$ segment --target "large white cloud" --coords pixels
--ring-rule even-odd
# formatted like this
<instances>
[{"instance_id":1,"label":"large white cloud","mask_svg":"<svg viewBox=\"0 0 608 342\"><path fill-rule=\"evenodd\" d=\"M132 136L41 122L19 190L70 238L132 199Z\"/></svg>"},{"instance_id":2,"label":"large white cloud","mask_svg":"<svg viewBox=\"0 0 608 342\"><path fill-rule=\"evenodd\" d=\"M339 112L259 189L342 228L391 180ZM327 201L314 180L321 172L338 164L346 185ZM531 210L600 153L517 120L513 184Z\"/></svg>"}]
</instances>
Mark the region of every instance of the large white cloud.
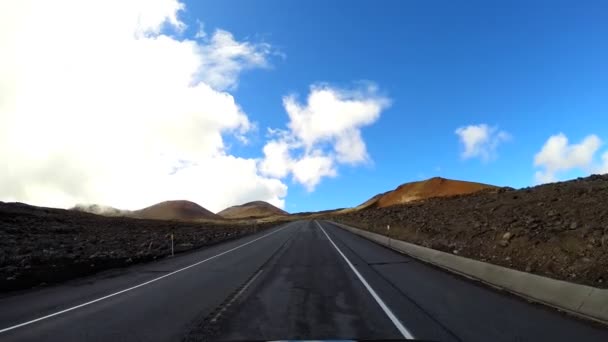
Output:
<instances>
[{"instance_id":1,"label":"large white cloud","mask_svg":"<svg viewBox=\"0 0 608 342\"><path fill-rule=\"evenodd\" d=\"M311 87L306 104L301 104L294 95L284 97L283 104L290 119L287 130L270 130L275 138L264 147L264 158L260 163L260 169L264 174L275 177L284 177L291 173L296 182L303 184L309 191L313 190L323 177L333 177L337 175L337 165L341 163L353 165L367 162L369 158L366 147L361 135L361 128L371 124L378 119L382 111L390 105L389 99L379 94L376 85L367 83L353 89L346 90L323 85L315 85Z\"/></svg>"},{"instance_id":2,"label":"large white cloud","mask_svg":"<svg viewBox=\"0 0 608 342\"><path fill-rule=\"evenodd\" d=\"M67 207L79 202L108 204L126 209L136 209L161 200L182 198L192 200L216 211L240 201L260 199L282 206L287 188L281 181L259 174L254 160L230 156L224 144L224 134L245 135L253 125L228 91L237 86L239 73L247 68L266 67L270 46L236 40L229 32L218 30L209 35L198 32L196 41L181 36L187 26L178 17L185 7L176 0L140 1L6 1L0 3L0 158L4 162L0 173L0 200L18 200L40 205Z\"/></svg>"},{"instance_id":3,"label":"large white cloud","mask_svg":"<svg viewBox=\"0 0 608 342\"><path fill-rule=\"evenodd\" d=\"M464 149L461 155L463 159L468 159L477 157L482 159L484 161L488 161L496 157L496 150L499 145L506 140L510 139L510 135L504 131L500 131L495 127L491 127L486 124L480 124L478 125L469 125L458 128L455 132L458 136L464 148Z\"/></svg>"},{"instance_id":4,"label":"large white cloud","mask_svg":"<svg viewBox=\"0 0 608 342\"><path fill-rule=\"evenodd\" d=\"M557 173L573 169L580 169L587 173L594 173L592 172L604 173L608 172L608 153L604 153L604 166L598 166L594 164L594 156L600 147L602 143L598 136L591 134L584 138L580 143L574 144L570 144L566 135L561 133L549 137L539 152L534 156L534 166L544 169L535 173L535 179L537 183L544 183L557 181Z\"/></svg>"}]
</instances>

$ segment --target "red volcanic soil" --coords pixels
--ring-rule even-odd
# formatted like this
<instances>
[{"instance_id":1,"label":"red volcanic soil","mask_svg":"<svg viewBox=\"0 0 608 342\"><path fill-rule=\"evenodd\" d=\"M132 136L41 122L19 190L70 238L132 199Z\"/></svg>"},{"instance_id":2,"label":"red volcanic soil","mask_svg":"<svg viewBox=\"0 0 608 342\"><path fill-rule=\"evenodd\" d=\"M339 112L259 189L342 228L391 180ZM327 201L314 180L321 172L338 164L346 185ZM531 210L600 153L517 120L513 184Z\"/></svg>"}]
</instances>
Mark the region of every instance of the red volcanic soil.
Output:
<instances>
[{"instance_id":1,"label":"red volcanic soil","mask_svg":"<svg viewBox=\"0 0 608 342\"><path fill-rule=\"evenodd\" d=\"M379 207L379 208L437 197L444 197L474 193L479 191L493 189L498 189L498 187L491 185L479 183L464 181L446 179L439 177L435 177L427 180L407 183L401 185L394 190L381 194L376 195L358 207L360 209L368 207Z\"/></svg>"}]
</instances>

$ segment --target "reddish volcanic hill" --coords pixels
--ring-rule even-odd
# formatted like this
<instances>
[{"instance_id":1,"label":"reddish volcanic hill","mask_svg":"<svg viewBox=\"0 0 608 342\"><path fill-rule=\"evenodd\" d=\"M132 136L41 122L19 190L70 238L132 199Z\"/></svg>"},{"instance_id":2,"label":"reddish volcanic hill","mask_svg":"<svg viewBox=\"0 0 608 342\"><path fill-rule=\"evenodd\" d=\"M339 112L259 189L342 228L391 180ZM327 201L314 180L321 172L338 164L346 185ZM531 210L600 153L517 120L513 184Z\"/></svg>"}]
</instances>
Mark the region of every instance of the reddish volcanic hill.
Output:
<instances>
[{"instance_id":1,"label":"reddish volcanic hill","mask_svg":"<svg viewBox=\"0 0 608 342\"><path fill-rule=\"evenodd\" d=\"M183 200L178 200L174 201L165 201L133 212L131 216L144 219L175 220L185 220L208 219L222 219L222 216L217 215L195 203Z\"/></svg>"},{"instance_id":2,"label":"reddish volcanic hill","mask_svg":"<svg viewBox=\"0 0 608 342\"><path fill-rule=\"evenodd\" d=\"M228 218L232 219L237 218L260 217L266 217L280 215L288 215L288 213L283 210L263 201L255 201L239 205L230 207L218 212L218 215L224 218Z\"/></svg>"},{"instance_id":3,"label":"reddish volcanic hill","mask_svg":"<svg viewBox=\"0 0 608 342\"><path fill-rule=\"evenodd\" d=\"M384 207L437 197L444 197L467 194L489 189L498 189L498 187L491 185L466 181L452 180L439 177L435 177L427 180L407 183L401 185L394 190L377 195L355 208L361 209L369 207Z\"/></svg>"}]
</instances>

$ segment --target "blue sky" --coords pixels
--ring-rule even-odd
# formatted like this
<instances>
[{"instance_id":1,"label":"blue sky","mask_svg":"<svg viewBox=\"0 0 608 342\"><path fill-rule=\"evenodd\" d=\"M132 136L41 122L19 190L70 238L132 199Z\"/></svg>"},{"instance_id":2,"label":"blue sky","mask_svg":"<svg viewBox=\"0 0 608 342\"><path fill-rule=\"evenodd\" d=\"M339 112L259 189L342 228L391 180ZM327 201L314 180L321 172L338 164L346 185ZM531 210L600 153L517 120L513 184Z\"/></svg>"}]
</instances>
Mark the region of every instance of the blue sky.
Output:
<instances>
[{"instance_id":1,"label":"blue sky","mask_svg":"<svg viewBox=\"0 0 608 342\"><path fill-rule=\"evenodd\" d=\"M392 101L392 105L382 113L379 120L361 131L373 163L358 167L340 166L338 177L326 179L311 193L296 184L290 184L286 208L291 211L309 210L355 205L376 193L391 189L404 182L437 176L519 187L534 185L534 157L550 136L563 132L574 143L591 134L608 139L608 25L606 21L608 6L605 2L571 1L512 1L499 3L483 1L454 2L450 1L305 1L235 1L212 1L187 3L190 15L202 18L206 28L220 27L232 32L238 37L250 37L272 43L286 58L272 58L272 70L257 70L244 74L234 95L263 131L263 127L281 127L285 122L285 112L279 99L287 93L294 92L305 95L310 84L323 81L340 86L359 80L373 80ZM454 131L461 126L483 123L497 127L513 137L497 147L495 159L488 161L461 158L462 148ZM261 138L252 144L233 151L256 156L264 142ZM585 170L573 170L560 175L565 178L583 175Z\"/></svg>"},{"instance_id":2,"label":"blue sky","mask_svg":"<svg viewBox=\"0 0 608 342\"><path fill-rule=\"evenodd\" d=\"M608 26L606 1L319 1L246 0L127 2L118 1L92 2L70 0L27 7L26 1L0 4L0 50L7 52L0 64L0 87L6 95L0 99L0 158L8 162L0 176L0 200L68 208L76 203L95 203L127 209L137 209L163 200L185 199L194 201L214 211L251 200L265 200L294 212L353 206L406 182L438 176L519 188L608 171Z\"/></svg>"}]
</instances>

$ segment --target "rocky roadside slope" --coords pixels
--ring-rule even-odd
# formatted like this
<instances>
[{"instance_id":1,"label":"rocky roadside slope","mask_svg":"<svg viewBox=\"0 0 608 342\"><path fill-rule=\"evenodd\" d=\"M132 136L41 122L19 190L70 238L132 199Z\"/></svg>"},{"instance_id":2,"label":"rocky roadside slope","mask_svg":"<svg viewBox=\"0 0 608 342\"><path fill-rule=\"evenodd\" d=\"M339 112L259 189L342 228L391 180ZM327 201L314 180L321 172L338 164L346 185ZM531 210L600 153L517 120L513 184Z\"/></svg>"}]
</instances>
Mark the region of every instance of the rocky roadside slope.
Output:
<instances>
[{"instance_id":1,"label":"rocky roadside slope","mask_svg":"<svg viewBox=\"0 0 608 342\"><path fill-rule=\"evenodd\" d=\"M602 288L608 288L608 175L594 175L589 177L517 190L506 188L447 198L435 198L413 203L382 208L364 209L340 215L328 215L327 218L424 246L495 264L541 275Z\"/></svg>"},{"instance_id":2,"label":"rocky roadside slope","mask_svg":"<svg viewBox=\"0 0 608 342\"><path fill-rule=\"evenodd\" d=\"M59 282L93 273L110 268L127 266L136 263L149 261L168 256L171 252L170 234L174 234L175 252L179 253L238 237L259 230L269 228L279 223L238 223L222 224L147 220L119 217L105 217L87 213L57 209L35 207L16 203L0 203L0 292L29 288L35 286Z\"/></svg>"}]
</instances>

